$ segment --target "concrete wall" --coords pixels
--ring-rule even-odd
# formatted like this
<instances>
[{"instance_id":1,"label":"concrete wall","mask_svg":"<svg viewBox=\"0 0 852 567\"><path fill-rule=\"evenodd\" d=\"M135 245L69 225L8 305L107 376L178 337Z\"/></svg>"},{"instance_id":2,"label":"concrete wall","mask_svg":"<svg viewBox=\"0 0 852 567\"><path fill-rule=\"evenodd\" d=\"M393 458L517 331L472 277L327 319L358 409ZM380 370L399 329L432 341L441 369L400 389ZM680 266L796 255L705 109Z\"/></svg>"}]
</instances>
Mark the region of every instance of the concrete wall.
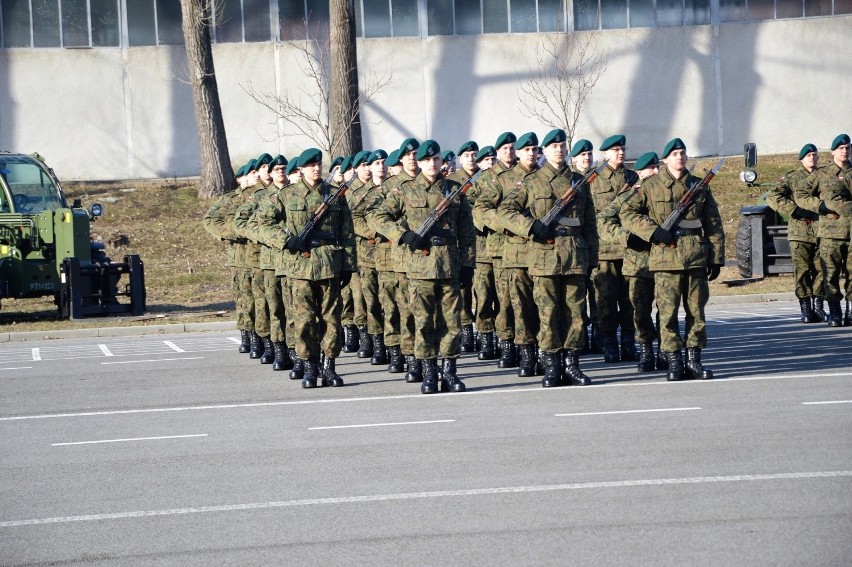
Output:
<instances>
[{"instance_id":1,"label":"concrete wall","mask_svg":"<svg viewBox=\"0 0 852 567\"><path fill-rule=\"evenodd\" d=\"M596 144L611 133L627 133L630 158L650 149L659 151L670 137L681 136L693 155L741 153L744 142L755 141L762 153L792 152L809 140L824 148L837 133L852 130L852 67L847 48L852 16L757 23L576 33L575 40L592 37L606 57L607 70L586 102L576 132ZM113 179L196 175L199 170L197 136L183 49L174 47L144 47L125 49L0 49L0 150L41 153L62 179ZM433 137L452 149L471 137L486 145L504 130L545 132L550 128L524 114L523 109L532 105L518 89L536 70L536 51L544 37L536 34L493 35L359 40L358 50L362 87L378 80L391 80L363 110L364 146L393 148L406 136ZM300 54L288 44L216 44L214 58L232 160L237 165L264 151L290 156L315 143L246 94L293 95L307 109L315 106L316 87L304 78Z\"/></svg>"}]
</instances>

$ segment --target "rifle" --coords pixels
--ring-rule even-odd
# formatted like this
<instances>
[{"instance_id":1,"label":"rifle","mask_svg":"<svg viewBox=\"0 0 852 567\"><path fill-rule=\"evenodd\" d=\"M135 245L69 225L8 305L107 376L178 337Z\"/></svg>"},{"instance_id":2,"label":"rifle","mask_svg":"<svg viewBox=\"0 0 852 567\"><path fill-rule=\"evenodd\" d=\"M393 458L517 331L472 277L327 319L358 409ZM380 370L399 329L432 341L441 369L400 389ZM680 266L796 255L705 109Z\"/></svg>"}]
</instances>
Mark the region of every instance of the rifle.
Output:
<instances>
[{"instance_id":1,"label":"rifle","mask_svg":"<svg viewBox=\"0 0 852 567\"><path fill-rule=\"evenodd\" d=\"M323 202L317 209L299 232L297 237L303 240L307 241L309 235L326 214L328 210L340 197L344 195L355 179L357 179L357 175L354 175L349 181L341 185L335 192L331 192L324 198ZM311 256L310 250L302 252L303 257L308 258ZM333 171L329 178L333 178Z\"/></svg>"},{"instance_id":2,"label":"rifle","mask_svg":"<svg viewBox=\"0 0 852 567\"><path fill-rule=\"evenodd\" d=\"M719 159L717 165L707 173L701 181L693 183L682 196L679 200L674 209L661 226L665 230L669 231L677 225L693 203L699 191L703 188L707 187L723 165L723 159Z\"/></svg>"},{"instance_id":3,"label":"rifle","mask_svg":"<svg viewBox=\"0 0 852 567\"><path fill-rule=\"evenodd\" d=\"M549 228L554 224L561 215L564 209L575 197L577 189L584 184L593 182L609 163L605 159L600 165L594 164L598 167L593 167L584 175L582 179L572 183L563 196L557 200L549 211L540 221Z\"/></svg>"},{"instance_id":4,"label":"rifle","mask_svg":"<svg viewBox=\"0 0 852 567\"><path fill-rule=\"evenodd\" d=\"M485 170L480 169L463 185L444 197L440 203L433 209L421 225L414 232L424 239L426 236L449 207L451 202L468 191L476 180ZM426 257L430 254L429 250L420 250Z\"/></svg>"}]
</instances>

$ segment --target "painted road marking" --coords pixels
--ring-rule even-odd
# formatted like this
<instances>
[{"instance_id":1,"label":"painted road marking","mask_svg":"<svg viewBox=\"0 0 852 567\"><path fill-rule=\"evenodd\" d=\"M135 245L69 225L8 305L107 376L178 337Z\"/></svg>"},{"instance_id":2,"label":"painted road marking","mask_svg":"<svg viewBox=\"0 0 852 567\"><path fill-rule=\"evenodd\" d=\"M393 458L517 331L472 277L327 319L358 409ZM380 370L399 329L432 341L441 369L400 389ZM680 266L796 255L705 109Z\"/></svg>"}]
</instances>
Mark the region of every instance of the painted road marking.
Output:
<instances>
[{"instance_id":1,"label":"painted road marking","mask_svg":"<svg viewBox=\"0 0 852 567\"><path fill-rule=\"evenodd\" d=\"M32 351L32 360L35 361L39 361L41 360L40 349L38 348L33 348Z\"/></svg>"},{"instance_id":2,"label":"painted road marking","mask_svg":"<svg viewBox=\"0 0 852 567\"><path fill-rule=\"evenodd\" d=\"M209 435L207 434L190 434L188 435L162 436L152 437L133 438L113 439L88 441L72 442L56 443L52 444L53 447L66 446L97 444L142 441L187 438L206 437Z\"/></svg>"},{"instance_id":3,"label":"painted road marking","mask_svg":"<svg viewBox=\"0 0 852 567\"><path fill-rule=\"evenodd\" d=\"M416 421L408 422L397 422L385 423L365 424L349 425L333 426L311 427L307 430L324 430L337 429L360 428L377 427L396 426L428 424L441 423L451 423L457 421L453 419L449 419L445 420Z\"/></svg>"},{"instance_id":4,"label":"painted road marking","mask_svg":"<svg viewBox=\"0 0 852 567\"><path fill-rule=\"evenodd\" d=\"M181 353L187 352L186 351L176 346L173 342L169 341L163 341L164 344L176 352Z\"/></svg>"},{"instance_id":5,"label":"painted road marking","mask_svg":"<svg viewBox=\"0 0 852 567\"><path fill-rule=\"evenodd\" d=\"M157 362L169 361L184 360L196 360L205 358L204 357L199 357L193 357L171 358L153 359L139 360L117 361L111 362L102 362L101 365L128 364L134 363Z\"/></svg>"},{"instance_id":6,"label":"painted road marking","mask_svg":"<svg viewBox=\"0 0 852 567\"><path fill-rule=\"evenodd\" d=\"M803 402L802 405L820 405L837 404L841 404L852 403L852 400L837 400L833 401L823 401L807 402Z\"/></svg>"},{"instance_id":7,"label":"painted road marking","mask_svg":"<svg viewBox=\"0 0 852 567\"><path fill-rule=\"evenodd\" d=\"M628 414L664 412L687 411L700 410L703 408L697 407L686 407L684 408L668 408L652 409L630 410L611 411L601 412L572 413L568 414L554 414L554 417L592 416L603 415Z\"/></svg>"},{"instance_id":8,"label":"painted road marking","mask_svg":"<svg viewBox=\"0 0 852 567\"><path fill-rule=\"evenodd\" d=\"M98 346L104 355L105 356L110 357L114 356L113 354L105 344L99 344Z\"/></svg>"},{"instance_id":9,"label":"painted road marking","mask_svg":"<svg viewBox=\"0 0 852 567\"><path fill-rule=\"evenodd\" d=\"M24 367L14 367L0 368L0 370L14 370L27 369L31 369L34 367L28 366Z\"/></svg>"},{"instance_id":10,"label":"painted road marking","mask_svg":"<svg viewBox=\"0 0 852 567\"><path fill-rule=\"evenodd\" d=\"M234 337L228 337L228 339L236 344L241 344L241 340Z\"/></svg>"}]
</instances>

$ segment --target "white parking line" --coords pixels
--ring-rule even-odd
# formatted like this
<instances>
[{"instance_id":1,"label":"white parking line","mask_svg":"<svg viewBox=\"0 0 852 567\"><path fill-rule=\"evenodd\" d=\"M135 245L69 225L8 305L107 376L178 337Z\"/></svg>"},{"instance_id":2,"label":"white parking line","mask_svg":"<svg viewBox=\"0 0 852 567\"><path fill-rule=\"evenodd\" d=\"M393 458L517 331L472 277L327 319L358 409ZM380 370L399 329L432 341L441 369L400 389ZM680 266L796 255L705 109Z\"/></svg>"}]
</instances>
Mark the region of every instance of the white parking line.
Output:
<instances>
[{"instance_id":1,"label":"white parking line","mask_svg":"<svg viewBox=\"0 0 852 567\"><path fill-rule=\"evenodd\" d=\"M180 358L168 358L156 359L136 360L105 362L100 363L103 365L126 364L136 363L157 362L169 361L184 360L195 360L202 359L205 357L184 357Z\"/></svg>"},{"instance_id":2,"label":"white parking line","mask_svg":"<svg viewBox=\"0 0 852 567\"><path fill-rule=\"evenodd\" d=\"M565 414L554 414L554 417L592 416L601 415L628 414L647 413L664 412L685 411L700 410L703 408L697 407L686 407L684 408L667 408L653 409L631 410L612 411L600 412L575 413Z\"/></svg>"},{"instance_id":3,"label":"white parking line","mask_svg":"<svg viewBox=\"0 0 852 567\"><path fill-rule=\"evenodd\" d=\"M52 447L82 445L95 444L141 441L158 440L186 438L207 437L209 434L191 434L187 435L163 436L152 437L132 438L101 440L73 442L55 443L51 445Z\"/></svg>"},{"instance_id":4,"label":"white parking line","mask_svg":"<svg viewBox=\"0 0 852 567\"><path fill-rule=\"evenodd\" d=\"M837 404L841 404L852 403L852 400L837 400L833 401L823 401L807 402L803 402L802 405L818 405Z\"/></svg>"},{"instance_id":5,"label":"white parking line","mask_svg":"<svg viewBox=\"0 0 852 567\"><path fill-rule=\"evenodd\" d=\"M113 354L105 344L99 344L98 346L104 355L105 356L110 357L114 356Z\"/></svg>"},{"instance_id":6,"label":"white parking line","mask_svg":"<svg viewBox=\"0 0 852 567\"><path fill-rule=\"evenodd\" d=\"M414 425L440 423L451 423L457 421L453 419L446 420L415 421L409 422L399 422L383 423L367 424L349 425L333 426L311 427L307 430L321 430L340 429L359 428L378 427L393 426Z\"/></svg>"},{"instance_id":7,"label":"white parking line","mask_svg":"<svg viewBox=\"0 0 852 567\"><path fill-rule=\"evenodd\" d=\"M241 340L234 337L228 337L228 339L236 344L241 344Z\"/></svg>"},{"instance_id":8,"label":"white parking line","mask_svg":"<svg viewBox=\"0 0 852 567\"><path fill-rule=\"evenodd\" d=\"M28 366L24 367L12 367L0 368L0 371L7 370L14 370L27 369L31 369L34 367Z\"/></svg>"},{"instance_id":9,"label":"white parking line","mask_svg":"<svg viewBox=\"0 0 852 567\"><path fill-rule=\"evenodd\" d=\"M169 341L163 341L164 344L175 351L175 352L182 353L186 352L186 351L176 346L173 342Z\"/></svg>"},{"instance_id":10,"label":"white parking line","mask_svg":"<svg viewBox=\"0 0 852 567\"><path fill-rule=\"evenodd\" d=\"M852 471L818 471L814 472L735 475L727 476L648 479L528 486L480 488L445 491L385 494L263 502L136 511L4 521L0 523L0 528L5 528L37 525L152 517L238 511L248 511L291 507L331 505L477 496L532 493L578 490L612 489L716 483L751 482L786 480L808 480L824 478L852 477Z\"/></svg>"},{"instance_id":11,"label":"white parking line","mask_svg":"<svg viewBox=\"0 0 852 567\"><path fill-rule=\"evenodd\" d=\"M40 349L38 348L33 348L32 351L32 359L33 361L37 361L41 360Z\"/></svg>"}]
</instances>

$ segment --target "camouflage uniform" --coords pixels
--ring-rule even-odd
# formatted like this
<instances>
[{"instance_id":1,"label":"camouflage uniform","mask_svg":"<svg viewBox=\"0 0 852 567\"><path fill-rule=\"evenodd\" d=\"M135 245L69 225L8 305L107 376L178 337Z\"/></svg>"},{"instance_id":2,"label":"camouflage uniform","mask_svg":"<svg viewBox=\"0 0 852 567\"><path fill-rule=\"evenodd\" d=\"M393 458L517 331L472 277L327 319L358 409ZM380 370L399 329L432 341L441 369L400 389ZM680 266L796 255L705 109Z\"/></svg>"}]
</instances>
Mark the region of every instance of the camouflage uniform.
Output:
<instances>
[{"instance_id":1,"label":"camouflage uniform","mask_svg":"<svg viewBox=\"0 0 852 567\"><path fill-rule=\"evenodd\" d=\"M384 323L379 295L378 273L376 269L376 233L368 227L366 219L367 210L371 203L371 195L375 186L371 180L366 183L357 178L350 187L347 199L350 204L353 219L359 275L359 292L364 303L365 317L366 330L373 338L373 343L377 340L383 341L379 348L384 348L383 336L384 328ZM359 320L356 316L356 325Z\"/></svg>"},{"instance_id":2,"label":"camouflage uniform","mask_svg":"<svg viewBox=\"0 0 852 567\"><path fill-rule=\"evenodd\" d=\"M462 305L461 322L462 326L470 326L474 324L473 302L473 286L462 290ZM473 176L461 167L447 177L449 179L455 181L461 185L463 185ZM473 205L472 195L476 196L476 191L471 187L466 193L469 204ZM477 236L477 254L479 251L479 244L480 240ZM477 268L479 267L477 261Z\"/></svg>"},{"instance_id":3,"label":"camouflage uniform","mask_svg":"<svg viewBox=\"0 0 852 567\"><path fill-rule=\"evenodd\" d=\"M385 345L389 347L400 347L400 310L397 302L398 292L398 282L394 264L393 253L395 245L389 238L378 232L372 219L374 210L385 200L388 190L396 185L396 176L385 180L378 186L373 187L365 200L367 205L365 220L368 230L372 230L375 234L374 264L378 275L378 299L383 312L383 328Z\"/></svg>"},{"instance_id":4,"label":"camouflage uniform","mask_svg":"<svg viewBox=\"0 0 852 567\"><path fill-rule=\"evenodd\" d=\"M251 271L251 298L245 296L244 301L250 301L254 303L254 331L262 339L268 339L270 334L269 312L267 307L263 272L260 267L260 258L261 244L245 237L237 228L237 219L236 215L240 209L236 209L234 221L235 231L244 239L245 263ZM243 191L243 206L255 198L255 194L266 188L259 182ZM257 350L252 349L251 358L260 358L263 353L262 344Z\"/></svg>"}]
</instances>

